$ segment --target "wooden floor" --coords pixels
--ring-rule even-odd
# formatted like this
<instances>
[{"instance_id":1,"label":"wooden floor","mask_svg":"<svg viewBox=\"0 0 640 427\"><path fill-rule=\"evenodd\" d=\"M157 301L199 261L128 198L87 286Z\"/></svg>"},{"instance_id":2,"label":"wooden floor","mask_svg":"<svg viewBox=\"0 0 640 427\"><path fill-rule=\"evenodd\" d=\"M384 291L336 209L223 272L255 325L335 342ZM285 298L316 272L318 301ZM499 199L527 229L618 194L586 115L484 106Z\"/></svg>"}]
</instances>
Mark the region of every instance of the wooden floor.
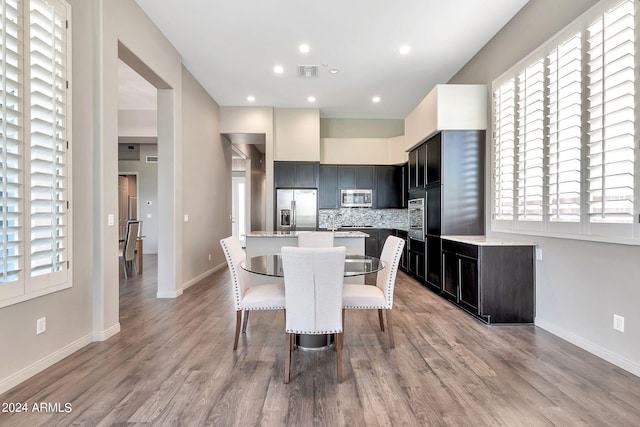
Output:
<instances>
[{"instance_id":1,"label":"wooden floor","mask_svg":"<svg viewBox=\"0 0 640 427\"><path fill-rule=\"evenodd\" d=\"M144 274L121 282L121 333L105 342L93 343L1 396L0 402L28 402L71 403L71 413L25 413L10 415L0 412L0 425L22 426L117 425L204 426L283 426L339 425L358 426L539 426L640 426L640 379L533 326L500 327L483 325L401 273L397 280L394 309L396 349L389 350L387 336L378 329L375 311L347 311L344 339L344 383L336 384L335 351L294 351L291 384L283 384L285 334L282 312L254 312L236 353L232 349L235 317L231 301L229 275L225 268L188 289L179 299L156 300L155 259L146 257Z\"/></svg>"}]
</instances>

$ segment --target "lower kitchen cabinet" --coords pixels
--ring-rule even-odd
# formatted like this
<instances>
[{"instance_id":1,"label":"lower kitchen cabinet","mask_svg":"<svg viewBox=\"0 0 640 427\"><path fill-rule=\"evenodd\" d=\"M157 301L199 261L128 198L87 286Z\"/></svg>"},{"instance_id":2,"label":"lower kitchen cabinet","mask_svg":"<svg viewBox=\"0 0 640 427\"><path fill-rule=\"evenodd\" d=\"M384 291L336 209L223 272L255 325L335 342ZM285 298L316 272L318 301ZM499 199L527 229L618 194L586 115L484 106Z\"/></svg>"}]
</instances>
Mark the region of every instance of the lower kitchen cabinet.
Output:
<instances>
[{"instance_id":1,"label":"lower kitchen cabinet","mask_svg":"<svg viewBox=\"0 0 640 427\"><path fill-rule=\"evenodd\" d=\"M407 231L403 230L395 229L395 235L399 238L403 239L405 242L399 265L399 269L406 273L408 268L408 235Z\"/></svg>"},{"instance_id":2,"label":"lower kitchen cabinet","mask_svg":"<svg viewBox=\"0 0 640 427\"><path fill-rule=\"evenodd\" d=\"M434 236L427 236L425 239L425 266L426 270L425 275L425 280L427 285L437 292L441 292L441 238Z\"/></svg>"},{"instance_id":3,"label":"lower kitchen cabinet","mask_svg":"<svg viewBox=\"0 0 640 427\"><path fill-rule=\"evenodd\" d=\"M426 242L409 238L408 241L408 264L407 269L409 274L424 282L425 278L425 243Z\"/></svg>"},{"instance_id":4,"label":"lower kitchen cabinet","mask_svg":"<svg viewBox=\"0 0 640 427\"><path fill-rule=\"evenodd\" d=\"M442 238L442 295L472 314L489 323L532 323L534 319L535 251L535 245L498 242L483 242L479 244L451 240Z\"/></svg>"}]
</instances>

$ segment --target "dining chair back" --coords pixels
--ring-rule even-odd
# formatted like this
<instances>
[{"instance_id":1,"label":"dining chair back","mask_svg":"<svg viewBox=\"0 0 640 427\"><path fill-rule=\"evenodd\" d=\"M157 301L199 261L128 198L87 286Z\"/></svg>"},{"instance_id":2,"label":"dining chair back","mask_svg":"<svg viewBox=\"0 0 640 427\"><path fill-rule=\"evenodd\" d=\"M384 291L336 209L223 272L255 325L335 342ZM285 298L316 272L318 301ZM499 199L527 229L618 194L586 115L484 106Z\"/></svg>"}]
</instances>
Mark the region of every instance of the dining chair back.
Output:
<instances>
[{"instance_id":1,"label":"dining chair back","mask_svg":"<svg viewBox=\"0 0 640 427\"><path fill-rule=\"evenodd\" d=\"M386 266L377 273L376 282L376 286L364 285L354 285L348 284L344 285L343 294L343 318L344 316L344 309L377 309L380 326L381 330L384 331L383 309L386 313L390 348L394 348L395 344L393 335L391 310L393 306L394 291L397 272L404 246L405 241L395 236L388 236L384 244L381 256L381 260Z\"/></svg>"},{"instance_id":2,"label":"dining chair back","mask_svg":"<svg viewBox=\"0 0 640 427\"><path fill-rule=\"evenodd\" d=\"M137 266L135 261L136 249L136 241L139 235L140 221L134 220L127 221L125 240L120 256L123 260L123 263L125 278L128 278L128 274L130 266L134 267L137 275Z\"/></svg>"},{"instance_id":3,"label":"dining chair back","mask_svg":"<svg viewBox=\"0 0 640 427\"><path fill-rule=\"evenodd\" d=\"M298 247L303 247L322 248L333 247L334 243L334 236L333 232L313 231L299 231L298 234Z\"/></svg>"},{"instance_id":4,"label":"dining chair back","mask_svg":"<svg viewBox=\"0 0 640 427\"><path fill-rule=\"evenodd\" d=\"M262 284L250 287L248 284L248 272L241 268L241 264L245 259L245 255L239 240L233 236L220 240L220 241L227 263L231 277L231 284L232 284L234 308L236 312L236 326L233 350L237 350L240 330L243 323L242 316L244 311L244 324L242 328L243 332L246 332L249 311L254 310L285 310L284 285L280 283L268 284Z\"/></svg>"},{"instance_id":5,"label":"dining chair back","mask_svg":"<svg viewBox=\"0 0 640 427\"><path fill-rule=\"evenodd\" d=\"M311 335L334 334L337 357L337 374L338 382L342 382L342 288L346 251L346 247L320 248L283 247L281 251L285 286L286 325L287 349L286 353L284 382L289 383L291 368L291 355L293 348L295 334L307 334Z\"/></svg>"}]
</instances>

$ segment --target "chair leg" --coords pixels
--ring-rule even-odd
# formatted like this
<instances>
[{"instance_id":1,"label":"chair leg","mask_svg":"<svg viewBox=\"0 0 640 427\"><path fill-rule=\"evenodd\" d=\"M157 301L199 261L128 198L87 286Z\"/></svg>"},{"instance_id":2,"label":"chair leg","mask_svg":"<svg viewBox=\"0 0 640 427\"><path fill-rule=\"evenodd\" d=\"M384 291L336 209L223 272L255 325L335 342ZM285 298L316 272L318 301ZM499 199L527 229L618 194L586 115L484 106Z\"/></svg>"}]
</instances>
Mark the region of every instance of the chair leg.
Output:
<instances>
[{"instance_id":1,"label":"chair leg","mask_svg":"<svg viewBox=\"0 0 640 427\"><path fill-rule=\"evenodd\" d=\"M342 309L342 328L344 331L345 318L345 314L346 310L344 309Z\"/></svg>"},{"instance_id":2,"label":"chair leg","mask_svg":"<svg viewBox=\"0 0 640 427\"><path fill-rule=\"evenodd\" d=\"M244 312L244 316L242 328L242 333L245 334L246 334L247 324L248 324L249 310L245 310Z\"/></svg>"},{"instance_id":3,"label":"chair leg","mask_svg":"<svg viewBox=\"0 0 640 427\"><path fill-rule=\"evenodd\" d=\"M124 271L125 279L128 279L128 273L127 269L128 263L127 261L123 259L123 267Z\"/></svg>"},{"instance_id":4,"label":"chair leg","mask_svg":"<svg viewBox=\"0 0 640 427\"><path fill-rule=\"evenodd\" d=\"M337 379L338 383L342 383L343 379L342 353L343 343L343 333L337 333L335 334L337 361Z\"/></svg>"},{"instance_id":5,"label":"chair leg","mask_svg":"<svg viewBox=\"0 0 640 427\"><path fill-rule=\"evenodd\" d=\"M391 309L387 309L386 311L387 319L387 324L389 336L389 340L390 348L395 348L394 338L393 334L392 323L392 316Z\"/></svg>"},{"instance_id":6,"label":"chair leg","mask_svg":"<svg viewBox=\"0 0 640 427\"><path fill-rule=\"evenodd\" d=\"M285 362L284 383L287 384L290 382L291 360L293 338L294 334L286 333L286 347Z\"/></svg>"},{"instance_id":7,"label":"chair leg","mask_svg":"<svg viewBox=\"0 0 640 427\"><path fill-rule=\"evenodd\" d=\"M378 313L380 326L382 332L383 331L384 333L384 325L382 309L378 309Z\"/></svg>"},{"instance_id":8,"label":"chair leg","mask_svg":"<svg viewBox=\"0 0 640 427\"><path fill-rule=\"evenodd\" d=\"M233 348L234 352L237 348L238 342L241 325L242 311L243 310L238 310L236 313L236 326L234 343Z\"/></svg>"}]
</instances>

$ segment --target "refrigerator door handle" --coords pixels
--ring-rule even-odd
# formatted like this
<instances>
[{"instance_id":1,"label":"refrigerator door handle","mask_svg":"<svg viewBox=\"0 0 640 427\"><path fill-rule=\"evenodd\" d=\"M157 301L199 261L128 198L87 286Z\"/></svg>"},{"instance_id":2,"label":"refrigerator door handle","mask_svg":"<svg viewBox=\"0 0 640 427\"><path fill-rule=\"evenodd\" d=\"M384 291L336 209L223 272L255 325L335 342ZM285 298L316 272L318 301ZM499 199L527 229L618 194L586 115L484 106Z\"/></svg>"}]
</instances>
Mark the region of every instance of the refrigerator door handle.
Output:
<instances>
[{"instance_id":1,"label":"refrigerator door handle","mask_svg":"<svg viewBox=\"0 0 640 427\"><path fill-rule=\"evenodd\" d=\"M291 208L292 216L291 223L292 227L295 227L296 225L296 203L294 199L292 202L291 200Z\"/></svg>"}]
</instances>

